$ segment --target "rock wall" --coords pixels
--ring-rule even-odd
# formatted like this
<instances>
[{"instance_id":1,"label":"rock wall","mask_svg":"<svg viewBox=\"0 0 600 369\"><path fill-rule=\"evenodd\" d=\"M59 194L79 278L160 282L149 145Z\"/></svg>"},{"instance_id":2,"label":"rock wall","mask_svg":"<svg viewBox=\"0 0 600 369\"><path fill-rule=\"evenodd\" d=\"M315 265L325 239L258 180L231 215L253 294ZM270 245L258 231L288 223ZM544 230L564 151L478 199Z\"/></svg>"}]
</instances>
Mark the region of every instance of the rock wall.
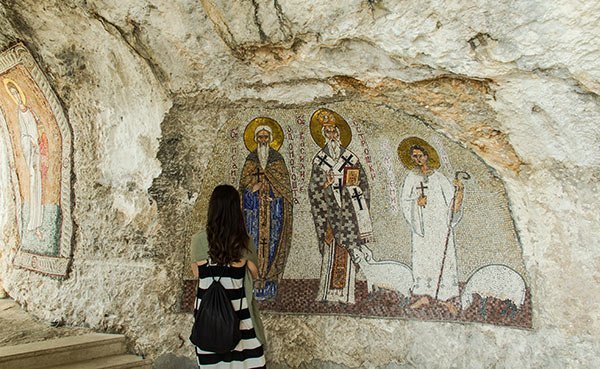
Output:
<instances>
[{"instance_id":1,"label":"rock wall","mask_svg":"<svg viewBox=\"0 0 600 369\"><path fill-rule=\"evenodd\" d=\"M533 330L518 330L481 325L312 316L265 315L269 343L268 358L273 367L598 367L600 354L600 252L594 247L600 234L599 195L600 138L596 128L599 117L600 4L592 2L441 2L349 1L345 2L184 0L176 1L45 0L0 1L0 45L3 49L20 40L32 51L62 102L73 131L74 255L70 277L63 282L13 267L10 262L15 228L4 216L0 271L3 287L32 313L48 321L62 318L68 323L128 335L132 349L156 359L156 367L192 366L192 348L186 340L192 317L178 312L184 256L190 234L199 227L192 219L198 184L205 168L218 130L236 108L268 109L355 100L384 105L415 116L440 133L480 156L503 179L522 246L525 265L533 293ZM3 214L14 212L14 203L2 201ZM3 191L2 200L16 196ZM203 140L189 140L201 133Z\"/></svg>"}]
</instances>

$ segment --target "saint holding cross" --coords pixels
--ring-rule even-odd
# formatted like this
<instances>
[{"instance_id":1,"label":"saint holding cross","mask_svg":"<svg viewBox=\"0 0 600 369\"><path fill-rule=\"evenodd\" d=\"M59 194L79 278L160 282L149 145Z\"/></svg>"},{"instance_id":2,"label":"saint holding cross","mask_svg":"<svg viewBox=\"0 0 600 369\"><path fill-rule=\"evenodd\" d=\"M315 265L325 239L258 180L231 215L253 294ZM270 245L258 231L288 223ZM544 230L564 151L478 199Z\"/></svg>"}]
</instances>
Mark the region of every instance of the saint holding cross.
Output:
<instances>
[{"instance_id":1,"label":"saint holding cross","mask_svg":"<svg viewBox=\"0 0 600 369\"><path fill-rule=\"evenodd\" d=\"M339 302L351 304L355 302L355 277L356 269L348 251L372 240L372 225L369 211L370 201L369 187L366 174L356 155L347 148L351 138L350 126L336 113L327 109L319 109L312 116L310 125L313 139L322 149L314 156L308 193L322 260L319 287L317 300L325 302Z\"/></svg>"},{"instance_id":2,"label":"saint holding cross","mask_svg":"<svg viewBox=\"0 0 600 369\"><path fill-rule=\"evenodd\" d=\"M410 170L404 182L401 195L402 212L411 229L412 237L412 266L414 281L412 292L418 299L410 308L418 308L429 304L432 299L437 299L452 313L457 313L457 308L449 300L459 296L456 253L454 238L454 228L462 218L462 205L464 186L458 178L452 183L438 170L440 163L436 151L425 141L417 137L411 137L403 140L398 149L399 156L404 165Z\"/></svg>"}]
</instances>

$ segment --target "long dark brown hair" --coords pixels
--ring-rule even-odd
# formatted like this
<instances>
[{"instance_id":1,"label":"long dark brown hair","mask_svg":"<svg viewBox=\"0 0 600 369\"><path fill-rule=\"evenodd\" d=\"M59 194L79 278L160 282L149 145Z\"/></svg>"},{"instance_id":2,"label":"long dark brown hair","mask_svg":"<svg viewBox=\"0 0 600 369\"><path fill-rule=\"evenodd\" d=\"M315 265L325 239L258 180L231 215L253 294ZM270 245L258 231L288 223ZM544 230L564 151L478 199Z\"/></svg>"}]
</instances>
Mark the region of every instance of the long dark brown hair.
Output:
<instances>
[{"instance_id":1,"label":"long dark brown hair","mask_svg":"<svg viewBox=\"0 0 600 369\"><path fill-rule=\"evenodd\" d=\"M247 249L248 236L240 203L240 196L237 190L233 187L229 185L219 185L214 189L209 202L207 218L206 230L209 247L209 256L213 262L222 265L226 265L232 262L240 260L243 250Z\"/></svg>"}]
</instances>

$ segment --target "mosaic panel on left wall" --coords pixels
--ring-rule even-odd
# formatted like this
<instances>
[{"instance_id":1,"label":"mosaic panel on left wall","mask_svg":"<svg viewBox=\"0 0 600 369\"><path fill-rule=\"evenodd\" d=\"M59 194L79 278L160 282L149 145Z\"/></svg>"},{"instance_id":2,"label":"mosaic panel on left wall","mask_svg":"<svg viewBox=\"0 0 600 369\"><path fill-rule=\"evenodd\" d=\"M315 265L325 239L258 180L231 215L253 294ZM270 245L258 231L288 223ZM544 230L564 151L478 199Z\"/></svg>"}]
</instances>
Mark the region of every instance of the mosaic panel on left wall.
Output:
<instances>
[{"instance_id":1,"label":"mosaic panel on left wall","mask_svg":"<svg viewBox=\"0 0 600 369\"><path fill-rule=\"evenodd\" d=\"M2 141L6 148L7 162L10 168L11 181L15 196L15 210L14 218L18 231L17 244L12 247L14 252L13 265L55 277L66 277L71 259L72 225L71 214L71 131L59 101L39 67L26 47L20 44L0 54L0 121Z\"/></svg>"}]
</instances>

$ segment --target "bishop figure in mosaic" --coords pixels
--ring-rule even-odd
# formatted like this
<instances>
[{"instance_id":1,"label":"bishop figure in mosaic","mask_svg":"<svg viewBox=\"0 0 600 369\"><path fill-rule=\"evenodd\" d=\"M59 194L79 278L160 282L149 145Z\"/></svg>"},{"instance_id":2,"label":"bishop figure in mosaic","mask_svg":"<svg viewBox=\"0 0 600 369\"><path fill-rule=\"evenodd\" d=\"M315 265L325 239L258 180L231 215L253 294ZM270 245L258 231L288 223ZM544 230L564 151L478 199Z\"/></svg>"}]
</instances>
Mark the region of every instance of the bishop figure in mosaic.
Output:
<instances>
[{"instance_id":1,"label":"bishop figure in mosaic","mask_svg":"<svg viewBox=\"0 0 600 369\"><path fill-rule=\"evenodd\" d=\"M292 231L292 210L293 198L290 182L290 176L283 157L277 150L281 147L283 139L283 131L278 123L272 119L260 117L251 121L246 128L244 135L245 143L250 152L243 165L240 183L240 190L247 229L252 238L257 249L258 259L258 277L255 283L255 295L257 299L262 300L274 298L277 293L278 285L282 277L290 247Z\"/></svg>"},{"instance_id":2,"label":"bishop figure in mosaic","mask_svg":"<svg viewBox=\"0 0 600 369\"><path fill-rule=\"evenodd\" d=\"M311 119L311 134L316 143L322 148L313 159L312 168L308 191L312 214L319 243L319 250L322 256L321 273L317 300L347 303L355 303L355 267L348 252L371 240L372 236L372 225L370 215L370 197L367 176L356 154L346 148L351 141L351 132L347 123L336 113L327 109L318 109Z\"/></svg>"}]
</instances>

